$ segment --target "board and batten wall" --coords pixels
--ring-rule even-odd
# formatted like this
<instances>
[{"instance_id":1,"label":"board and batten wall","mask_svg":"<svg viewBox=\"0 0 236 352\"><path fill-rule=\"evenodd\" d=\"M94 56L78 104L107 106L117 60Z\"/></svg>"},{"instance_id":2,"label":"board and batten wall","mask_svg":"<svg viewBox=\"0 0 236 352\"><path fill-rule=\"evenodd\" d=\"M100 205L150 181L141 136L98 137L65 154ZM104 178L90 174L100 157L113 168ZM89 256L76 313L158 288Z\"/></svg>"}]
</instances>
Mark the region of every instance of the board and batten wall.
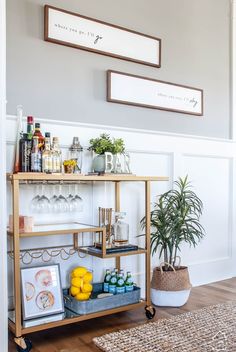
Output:
<instances>
[{"instance_id":1,"label":"board and batten wall","mask_svg":"<svg viewBox=\"0 0 236 352\"><path fill-rule=\"evenodd\" d=\"M65 157L74 135L79 137L85 149L84 154L83 174L91 170L92 154L86 150L89 143L89 139L103 132L110 133L113 137L122 137L131 156L131 166L132 172L138 175L156 175L169 177L169 182L152 183L151 203L156 200L156 195L170 189L174 180L187 174L192 182L194 189L202 200L204 205L204 210L201 221L206 231L206 236L195 249L184 245L181 253L183 265L189 265L192 284L198 285L233 277L236 273L236 252L235 219L234 215L236 201L235 197L236 175L236 152L235 143L225 140L202 138L173 134L158 133L149 131L93 125L88 125L65 121L57 121L42 119L40 121L44 132L51 131L52 135L59 136L63 151ZM96 224L98 220L98 206L114 207L114 190L112 185L108 183L100 184L95 183L93 187L87 184L79 186L78 191L84 201L84 209L82 213L53 215L53 222L61 222L69 220L71 216L82 222ZM139 223L144 214L144 188L143 184L123 183L121 189L121 209L127 212L127 219L130 225L130 242L142 244L143 239L135 237L141 232ZM112 259L105 260L89 257L82 259L75 255L68 261L64 261L54 257L54 262L60 261L61 265L63 286L68 286L69 270L75 265L85 265L94 270L95 281L102 280L105 268L113 268L115 263ZM137 282L143 286L144 262L144 256L122 257L121 264L124 269L131 270ZM73 243L71 237L65 236L53 236L53 243L51 238L35 239L23 239L22 248L32 248ZM8 116L7 123L7 170L12 171L16 126L16 120L14 116ZM21 197L21 214L30 214L30 202L37 190L31 186L22 186ZM35 218L36 222L52 222L52 215L44 215L36 214ZM49 197L52 193L52 187L48 186L45 191ZM159 263L157 256L152 261L153 267ZM8 192L8 213L10 213L10 192ZM65 195L68 194L69 188L64 186L63 191ZM31 265L40 264L41 262L34 261Z\"/></svg>"},{"instance_id":2,"label":"board and batten wall","mask_svg":"<svg viewBox=\"0 0 236 352\"><path fill-rule=\"evenodd\" d=\"M55 119L117 126L143 128L151 130L190 134L223 138L230 138L230 0L128 0L113 1L105 0L96 1L88 0L47 0L7 0L7 113L15 114L16 104L22 104L26 115ZM162 65L160 69L146 66L46 42L43 39L43 7L45 3L151 35L162 38ZM163 111L106 103L106 69L116 70L204 89L204 117L199 117Z\"/></svg>"}]
</instances>

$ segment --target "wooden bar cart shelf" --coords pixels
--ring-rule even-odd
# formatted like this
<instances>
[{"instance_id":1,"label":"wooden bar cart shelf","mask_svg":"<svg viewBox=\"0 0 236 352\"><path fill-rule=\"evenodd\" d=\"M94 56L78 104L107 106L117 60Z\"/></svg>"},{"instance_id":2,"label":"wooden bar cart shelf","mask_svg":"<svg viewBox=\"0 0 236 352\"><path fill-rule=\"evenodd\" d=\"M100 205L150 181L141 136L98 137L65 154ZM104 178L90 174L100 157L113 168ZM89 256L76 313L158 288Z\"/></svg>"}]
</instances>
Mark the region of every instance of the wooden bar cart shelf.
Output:
<instances>
[{"instance_id":1,"label":"wooden bar cart shelf","mask_svg":"<svg viewBox=\"0 0 236 352\"><path fill-rule=\"evenodd\" d=\"M121 175L89 176L70 174L60 174L28 173L20 173L16 174L7 174L7 180L12 184L13 204L13 231L8 231L8 235L13 239L12 257L14 262L14 288L15 310L15 323L9 319L9 328L14 333L18 351L29 352L32 347L31 342L22 335L34 332L74 323L107 315L143 307L145 308L147 318L152 319L155 314L155 309L151 306L150 295L150 276L151 272L150 259L150 186L152 181L168 181L168 177ZM80 247L80 252L101 258L115 258L117 268L120 268L121 256L145 254L145 274L146 298L137 303L84 315L74 315L70 316L66 315L64 319L57 321L25 328L22 324L21 303L20 261L20 242L21 238L36 237L65 234L74 236L74 249L78 244L78 236L82 233L100 233L102 237L102 249L101 253L90 252L89 247ZM88 183L91 182L112 182L115 187L115 211L120 211L120 182L143 182L145 185L145 213L147 221L146 226L146 233L145 248L139 248L133 251L110 253L106 253L106 227L93 226L76 222L68 224L58 224L35 226L32 232L26 233L20 233L19 228L19 193L20 185L27 183L31 184L44 183L52 184L57 183Z\"/></svg>"}]
</instances>

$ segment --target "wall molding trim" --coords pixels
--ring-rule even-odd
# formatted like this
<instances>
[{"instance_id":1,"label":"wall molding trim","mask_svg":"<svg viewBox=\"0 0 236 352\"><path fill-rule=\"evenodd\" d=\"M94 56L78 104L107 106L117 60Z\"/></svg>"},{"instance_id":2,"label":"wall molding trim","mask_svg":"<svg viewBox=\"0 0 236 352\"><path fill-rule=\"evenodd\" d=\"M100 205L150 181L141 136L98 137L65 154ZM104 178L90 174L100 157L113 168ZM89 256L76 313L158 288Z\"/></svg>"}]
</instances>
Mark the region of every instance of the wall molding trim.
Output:
<instances>
[{"instance_id":1,"label":"wall molding trim","mask_svg":"<svg viewBox=\"0 0 236 352\"><path fill-rule=\"evenodd\" d=\"M188 134L183 134L167 132L147 130L143 129L139 129L124 127L104 125L98 124L100 125L89 123L84 123L68 121L57 120L46 118L37 118L37 121L43 123L61 126L82 127L92 129L104 130L117 131L121 131L133 133L147 134L154 135L175 137L179 138L194 139L208 141L220 142L225 143L236 143L236 140L220 138L216 138L203 136L192 135ZM11 121L15 121L17 117L14 115L7 115L7 120ZM26 117L23 118L26 120Z\"/></svg>"}]
</instances>

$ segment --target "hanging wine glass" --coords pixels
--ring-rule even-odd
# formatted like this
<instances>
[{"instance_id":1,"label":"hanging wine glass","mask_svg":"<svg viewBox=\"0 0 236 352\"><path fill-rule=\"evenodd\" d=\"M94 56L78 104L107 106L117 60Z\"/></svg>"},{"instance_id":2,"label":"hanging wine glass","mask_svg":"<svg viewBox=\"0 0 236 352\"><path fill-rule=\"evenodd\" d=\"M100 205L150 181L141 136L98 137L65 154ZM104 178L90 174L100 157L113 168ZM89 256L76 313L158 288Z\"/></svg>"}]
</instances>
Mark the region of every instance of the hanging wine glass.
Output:
<instances>
[{"instance_id":1,"label":"hanging wine glass","mask_svg":"<svg viewBox=\"0 0 236 352\"><path fill-rule=\"evenodd\" d=\"M74 198L75 202L75 207L78 212L82 212L83 210L83 199L79 196L78 191L78 186L76 183L75 188L75 194Z\"/></svg>"},{"instance_id":2,"label":"hanging wine glass","mask_svg":"<svg viewBox=\"0 0 236 352\"><path fill-rule=\"evenodd\" d=\"M59 196L57 198L54 203L54 211L57 212L61 213L66 212L69 210L69 207L67 199L63 196L62 191L62 185L60 182L59 189Z\"/></svg>"},{"instance_id":3,"label":"hanging wine glass","mask_svg":"<svg viewBox=\"0 0 236 352\"><path fill-rule=\"evenodd\" d=\"M53 205L58 197L56 191L56 187L57 186L53 185L52 196L50 199L50 202L52 206L52 210L53 209Z\"/></svg>"},{"instance_id":4,"label":"hanging wine glass","mask_svg":"<svg viewBox=\"0 0 236 352\"><path fill-rule=\"evenodd\" d=\"M30 203L30 208L32 212L32 213L36 213L38 210L38 202L40 198L40 194L39 185L37 185L36 188L36 194L33 198Z\"/></svg>"},{"instance_id":5,"label":"hanging wine glass","mask_svg":"<svg viewBox=\"0 0 236 352\"><path fill-rule=\"evenodd\" d=\"M69 185L69 194L66 199L67 199L69 210L71 212L75 211L76 209L76 200L75 200L73 195L71 191L71 185Z\"/></svg>"},{"instance_id":6,"label":"hanging wine glass","mask_svg":"<svg viewBox=\"0 0 236 352\"><path fill-rule=\"evenodd\" d=\"M38 200L37 204L37 208L39 213L48 213L50 210L50 201L46 195L45 194L45 186L46 185L42 184L41 189L41 196Z\"/></svg>"}]
</instances>

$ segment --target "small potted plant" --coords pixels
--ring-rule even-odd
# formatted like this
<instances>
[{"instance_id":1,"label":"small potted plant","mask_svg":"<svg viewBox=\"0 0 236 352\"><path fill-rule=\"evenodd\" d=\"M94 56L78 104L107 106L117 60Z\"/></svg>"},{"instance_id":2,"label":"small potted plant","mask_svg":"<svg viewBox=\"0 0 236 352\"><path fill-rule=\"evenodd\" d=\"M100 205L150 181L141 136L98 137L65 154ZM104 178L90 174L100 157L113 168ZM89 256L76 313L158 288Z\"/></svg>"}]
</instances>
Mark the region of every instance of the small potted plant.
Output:
<instances>
[{"instance_id":1,"label":"small potted plant","mask_svg":"<svg viewBox=\"0 0 236 352\"><path fill-rule=\"evenodd\" d=\"M63 162L64 168L65 173L68 174L74 173L75 168L77 163L76 160L72 159L68 160L66 160Z\"/></svg>"},{"instance_id":2,"label":"small potted plant","mask_svg":"<svg viewBox=\"0 0 236 352\"><path fill-rule=\"evenodd\" d=\"M102 173L106 171L106 157L112 156L109 160L110 164L110 173L113 169L113 159L112 155L118 154L119 153L123 153L125 150L124 142L123 139L112 139L109 134L103 133L98 137L89 141L90 143L88 150L93 151L96 155L93 160L93 168L94 172L97 172Z\"/></svg>"},{"instance_id":3,"label":"small potted plant","mask_svg":"<svg viewBox=\"0 0 236 352\"><path fill-rule=\"evenodd\" d=\"M202 201L198 197L191 189L191 185L187 177L181 178L174 182L175 188L161 195L158 200L154 205L154 209L151 212L151 251L153 256L158 251L161 262L160 267L154 267L151 285L151 296L153 304L160 306L173 306L177 307L183 305L187 302L191 288L189 277L188 268L184 266L180 266L180 260L179 253L181 249L181 245L185 243L195 247L205 234L202 226L199 221L203 207ZM143 229L146 224L145 216L140 222Z\"/></svg>"}]
</instances>

